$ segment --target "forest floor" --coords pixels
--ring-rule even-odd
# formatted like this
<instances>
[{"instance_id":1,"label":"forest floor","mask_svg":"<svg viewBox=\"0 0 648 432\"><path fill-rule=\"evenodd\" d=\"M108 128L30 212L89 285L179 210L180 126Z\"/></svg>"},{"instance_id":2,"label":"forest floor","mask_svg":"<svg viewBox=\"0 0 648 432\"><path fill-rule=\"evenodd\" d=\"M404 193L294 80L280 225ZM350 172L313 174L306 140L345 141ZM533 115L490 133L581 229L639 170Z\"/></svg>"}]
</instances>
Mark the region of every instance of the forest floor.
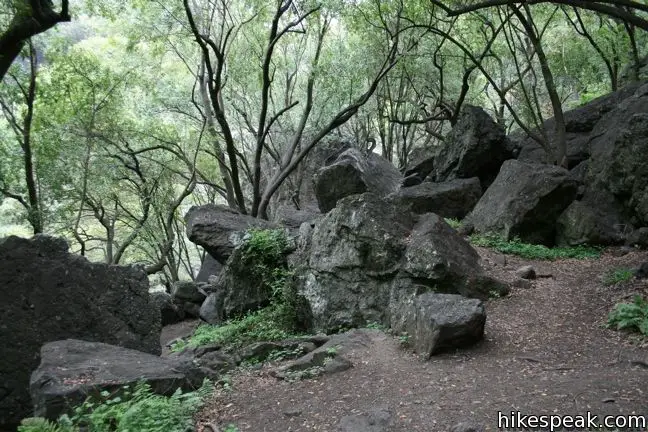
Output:
<instances>
[{"instance_id":1,"label":"forest floor","mask_svg":"<svg viewBox=\"0 0 648 432\"><path fill-rule=\"evenodd\" d=\"M648 283L646 279L605 286L602 279L610 270L635 267L648 259L648 252L634 251L622 256L609 249L600 259L537 261L502 255L479 247L487 272L509 281L515 270L525 265L533 265L540 276L529 288L513 288L510 296L487 301L487 321L484 341L476 347L436 356L426 362L400 346L398 339L380 331L371 331L371 343L354 348L344 356L355 364L351 369L336 374L294 382L279 381L270 374L273 364L256 370L240 369L231 375L231 385L217 391L198 416L198 431L208 431L207 423L219 425L223 432L227 424L234 424L240 432L339 431L340 418L382 410L389 413L390 425L384 430L398 432L446 432L460 422L480 425L487 431L498 430L498 411L510 417L512 411L534 415L599 415L648 415L648 343L645 339L604 328L608 313L617 302L630 302L636 293L648 296Z\"/></svg>"}]
</instances>

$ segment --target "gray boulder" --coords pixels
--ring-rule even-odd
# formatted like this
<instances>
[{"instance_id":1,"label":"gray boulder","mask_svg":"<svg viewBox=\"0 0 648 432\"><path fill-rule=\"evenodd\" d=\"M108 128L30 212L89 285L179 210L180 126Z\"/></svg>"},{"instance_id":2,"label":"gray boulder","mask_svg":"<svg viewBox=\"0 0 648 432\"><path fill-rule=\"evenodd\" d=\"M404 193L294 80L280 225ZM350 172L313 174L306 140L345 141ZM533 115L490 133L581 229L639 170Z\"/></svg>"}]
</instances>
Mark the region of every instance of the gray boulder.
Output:
<instances>
[{"instance_id":1,"label":"gray boulder","mask_svg":"<svg viewBox=\"0 0 648 432\"><path fill-rule=\"evenodd\" d=\"M201 267L197 276L196 277L196 282L209 282L210 277L219 275L222 269L223 265L210 255L206 253L202 262Z\"/></svg>"},{"instance_id":2,"label":"gray boulder","mask_svg":"<svg viewBox=\"0 0 648 432\"><path fill-rule=\"evenodd\" d=\"M509 160L504 163L497 178L482 197L467 219L474 227L476 231L484 233L496 233L507 239L518 236L525 242L537 244L554 245L556 238L556 221L562 213L573 201L577 193L578 183L570 177L568 171L556 166L521 162L516 160Z\"/></svg>"},{"instance_id":3,"label":"gray boulder","mask_svg":"<svg viewBox=\"0 0 648 432\"><path fill-rule=\"evenodd\" d=\"M207 205L191 207L185 216L187 228L187 235L189 240L201 246L216 260L221 263L225 263L236 246L241 243L245 231L251 228L277 228L274 224L264 220L241 214L234 210L225 206L209 204Z\"/></svg>"},{"instance_id":4,"label":"gray boulder","mask_svg":"<svg viewBox=\"0 0 648 432\"><path fill-rule=\"evenodd\" d=\"M401 203L408 206L415 213L420 214L432 212L444 217L462 219L472 210L479 200L482 194L481 186L478 177L468 179L457 179L446 182L440 183L425 182L417 185L400 189L395 198Z\"/></svg>"},{"instance_id":5,"label":"gray boulder","mask_svg":"<svg viewBox=\"0 0 648 432\"><path fill-rule=\"evenodd\" d=\"M210 293L200 307L199 315L201 319L210 324L218 324L225 321L223 306L223 295L222 291L218 290L217 291Z\"/></svg>"},{"instance_id":6,"label":"gray boulder","mask_svg":"<svg viewBox=\"0 0 648 432\"><path fill-rule=\"evenodd\" d=\"M567 135L567 155L568 167L571 169L589 158L591 154L590 142L595 135L594 130L598 123L609 113L614 111L623 100L633 95L639 86L637 83L625 87L616 92L598 98L581 107L565 112L565 123ZM518 160L536 163L554 163L552 154L555 148L555 122L553 118L544 122L543 126L549 137L552 153L548 153L542 146L523 132L514 134L510 137L520 149Z\"/></svg>"},{"instance_id":7,"label":"gray boulder","mask_svg":"<svg viewBox=\"0 0 648 432\"><path fill-rule=\"evenodd\" d=\"M479 299L470 299L457 295L429 293L425 293L416 297L408 318L402 327L399 326L393 329L400 332L405 331L412 337L412 345L415 351L427 358L435 354L446 350L465 347L475 344L483 338L486 316L484 305Z\"/></svg>"},{"instance_id":8,"label":"gray boulder","mask_svg":"<svg viewBox=\"0 0 648 432\"><path fill-rule=\"evenodd\" d=\"M162 291L157 291L150 294L152 303L153 303L160 309L161 317L161 325L164 326L176 323L182 321L184 318L184 312L180 306L180 305L174 302L173 298L169 293Z\"/></svg>"},{"instance_id":9,"label":"gray boulder","mask_svg":"<svg viewBox=\"0 0 648 432\"><path fill-rule=\"evenodd\" d=\"M104 390L116 395L126 385L132 386L142 381L147 382L154 393L169 396L177 389L192 390L200 386L205 376L200 370L188 362L183 362L177 358L161 357L134 350L96 342L69 339L46 343L41 350L41 363L31 376L30 391L34 406L34 415L54 420L74 406L80 404L89 396L98 396Z\"/></svg>"},{"instance_id":10,"label":"gray boulder","mask_svg":"<svg viewBox=\"0 0 648 432\"><path fill-rule=\"evenodd\" d=\"M625 237L623 230L624 225L614 212L606 212L599 208L594 208L587 204L581 201L574 201L561 215L557 221L557 244L573 246L584 244L593 244L614 245L623 244Z\"/></svg>"},{"instance_id":11,"label":"gray boulder","mask_svg":"<svg viewBox=\"0 0 648 432\"><path fill-rule=\"evenodd\" d=\"M466 105L462 110L457 122L450 133L446 136L443 146L434 160L434 169L430 175L430 179L437 182L441 182L459 178L469 178L478 177L483 188L487 188L494 180L503 162L513 157L512 148L503 127L494 122L491 118L482 108Z\"/></svg>"},{"instance_id":12,"label":"gray boulder","mask_svg":"<svg viewBox=\"0 0 648 432\"><path fill-rule=\"evenodd\" d=\"M370 193L341 199L336 208L323 217L315 226L309 244L296 267L299 291L309 302L315 329L327 332L343 327L358 327L370 322L380 322L387 324L400 316L403 305L408 303L417 295L427 291L454 293L486 299L493 291L503 296L507 291L507 287L483 274L476 251L437 215L427 214L418 218L395 204Z\"/></svg>"},{"instance_id":13,"label":"gray boulder","mask_svg":"<svg viewBox=\"0 0 648 432\"><path fill-rule=\"evenodd\" d=\"M394 422L392 412L386 408L374 408L365 413L345 416L341 418L337 426L337 432L384 432L389 431Z\"/></svg>"},{"instance_id":14,"label":"gray boulder","mask_svg":"<svg viewBox=\"0 0 648 432\"><path fill-rule=\"evenodd\" d=\"M367 154L355 148L351 148L342 153L330 164L319 170L313 178L315 192L320 211L325 213L334 208L339 200L348 196L370 192L383 197L398 191L402 181L402 175L389 161L374 153Z\"/></svg>"},{"instance_id":15,"label":"gray boulder","mask_svg":"<svg viewBox=\"0 0 648 432\"><path fill-rule=\"evenodd\" d=\"M13 236L0 240L0 324L3 348L0 360L0 429L9 428L22 418L31 414L31 402L29 394L29 375L39 365L40 349L44 343L67 338L77 338L108 343L159 355L161 351L160 340L160 310L150 298L147 275L142 268L92 263L82 257L67 253L68 245L64 240L45 236L37 236L32 239L25 239Z\"/></svg>"},{"instance_id":16,"label":"gray boulder","mask_svg":"<svg viewBox=\"0 0 648 432\"><path fill-rule=\"evenodd\" d=\"M205 292L201 288L201 284L197 282L191 281L177 281L173 283L171 290L171 294L174 298L178 300L183 301L194 303L202 303L206 297Z\"/></svg>"},{"instance_id":17,"label":"gray boulder","mask_svg":"<svg viewBox=\"0 0 648 432\"><path fill-rule=\"evenodd\" d=\"M626 239L626 244L630 246L635 246L644 249L648 249L648 227L642 227L632 232Z\"/></svg>"},{"instance_id":18,"label":"gray boulder","mask_svg":"<svg viewBox=\"0 0 648 432\"><path fill-rule=\"evenodd\" d=\"M592 139L590 143L591 155L589 166L585 181L586 185L583 201L596 208L604 204L606 211L612 212L616 211L616 216L628 225L641 226L648 226L648 166L640 155L648 154L648 91L648 84L643 84L632 96L625 99L597 123L592 133Z\"/></svg>"}]
</instances>

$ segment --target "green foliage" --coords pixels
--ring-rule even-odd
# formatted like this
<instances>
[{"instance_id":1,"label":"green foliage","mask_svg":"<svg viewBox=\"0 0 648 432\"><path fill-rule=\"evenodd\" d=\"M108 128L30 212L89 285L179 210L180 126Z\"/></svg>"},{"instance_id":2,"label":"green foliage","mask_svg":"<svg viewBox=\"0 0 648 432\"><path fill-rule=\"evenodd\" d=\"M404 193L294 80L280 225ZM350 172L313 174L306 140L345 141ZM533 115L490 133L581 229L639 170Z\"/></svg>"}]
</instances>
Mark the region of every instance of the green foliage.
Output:
<instances>
[{"instance_id":1,"label":"green foliage","mask_svg":"<svg viewBox=\"0 0 648 432\"><path fill-rule=\"evenodd\" d=\"M445 222L451 227L454 229L458 229L461 225L461 221L457 219L453 218L445 218Z\"/></svg>"},{"instance_id":2,"label":"green foliage","mask_svg":"<svg viewBox=\"0 0 648 432\"><path fill-rule=\"evenodd\" d=\"M529 259L555 260L569 258L584 259L600 257L600 249L588 246L562 247L549 248L543 245L536 245L525 243L516 237L511 240L505 240L500 236L493 234L473 234L470 238L471 243L477 246L487 247L492 248L502 253L516 255Z\"/></svg>"},{"instance_id":3,"label":"green foliage","mask_svg":"<svg viewBox=\"0 0 648 432\"><path fill-rule=\"evenodd\" d=\"M223 430L223 432L239 432L239 428L236 425L232 424L228 424Z\"/></svg>"},{"instance_id":4,"label":"green foliage","mask_svg":"<svg viewBox=\"0 0 648 432\"><path fill-rule=\"evenodd\" d=\"M248 314L241 318L231 320L221 325L212 325L206 324L200 325L189 339L188 345L193 347L211 344L222 344L228 346L238 346L259 341L272 341L286 339L294 336L295 334L286 329L285 312L281 306L275 304ZM178 351L182 349L184 345L174 345L173 350Z\"/></svg>"},{"instance_id":5,"label":"green foliage","mask_svg":"<svg viewBox=\"0 0 648 432\"><path fill-rule=\"evenodd\" d=\"M633 303L618 303L609 315L607 325L618 330L626 329L639 332L645 336L648 336L648 301L637 294L634 299Z\"/></svg>"},{"instance_id":6,"label":"green foliage","mask_svg":"<svg viewBox=\"0 0 648 432\"><path fill-rule=\"evenodd\" d=\"M209 381L205 380L202 386L194 392L183 393L180 388L172 395L168 397L157 395L152 392L149 383L138 383L133 390L128 386L124 386L117 394L111 394L106 391L102 392L99 398L89 398L81 405L75 408L72 416L64 415L55 423L39 418L24 419L17 432L80 432L85 429L94 432L129 432L133 431L146 432L184 432L193 425L193 415L202 406L204 399L213 392L213 386Z\"/></svg>"},{"instance_id":7,"label":"green foliage","mask_svg":"<svg viewBox=\"0 0 648 432\"><path fill-rule=\"evenodd\" d=\"M629 280L633 277L634 273L632 269L624 268L619 268L610 271L604 276L603 281L604 285L608 286L618 284L616 283L624 282Z\"/></svg>"}]
</instances>

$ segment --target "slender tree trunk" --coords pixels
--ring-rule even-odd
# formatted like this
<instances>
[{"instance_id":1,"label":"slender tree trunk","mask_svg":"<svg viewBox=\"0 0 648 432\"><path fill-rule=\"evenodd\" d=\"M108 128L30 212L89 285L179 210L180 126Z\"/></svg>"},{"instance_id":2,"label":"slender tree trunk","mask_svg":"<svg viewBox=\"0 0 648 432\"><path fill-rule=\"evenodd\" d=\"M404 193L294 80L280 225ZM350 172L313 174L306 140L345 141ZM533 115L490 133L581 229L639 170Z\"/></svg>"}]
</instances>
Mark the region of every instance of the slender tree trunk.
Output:
<instances>
[{"instance_id":1,"label":"slender tree trunk","mask_svg":"<svg viewBox=\"0 0 648 432\"><path fill-rule=\"evenodd\" d=\"M36 53L30 40L29 44L30 62L30 78L26 101L27 105L27 111L24 118L23 127L23 137L21 145L23 151L25 178L28 194L29 209L28 210L28 219L33 228L34 234L38 234L43 232L43 225L37 184L36 179L33 157L31 137L37 82L37 76Z\"/></svg>"},{"instance_id":2,"label":"slender tree trunk","mask_svg":"<svg viewBox=\"0 0 648 432\"><path fill-rule=\"evenodd\" d=\"M523 26L533 46L538 59L545 84L551 103L553 111L555 123L555 143L556 151L554 155L554 160L556 164L566 168L567 167L566 148L566 129L564 115L560 98L558 94L550 67L540 39L534 27L530 10L528 5L523 5L526 16L517 7L513 6L511 8Z\"/></svg>"}]
</instances>

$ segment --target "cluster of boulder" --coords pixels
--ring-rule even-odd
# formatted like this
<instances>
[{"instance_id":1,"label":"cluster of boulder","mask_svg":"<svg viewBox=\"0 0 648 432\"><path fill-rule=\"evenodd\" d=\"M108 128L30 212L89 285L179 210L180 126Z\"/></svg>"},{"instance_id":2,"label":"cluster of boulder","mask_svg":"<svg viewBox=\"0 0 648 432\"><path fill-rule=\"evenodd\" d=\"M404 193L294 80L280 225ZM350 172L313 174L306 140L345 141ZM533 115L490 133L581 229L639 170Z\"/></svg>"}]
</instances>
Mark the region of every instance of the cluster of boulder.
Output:
<instances>
[{"instance_id":1,"label":"cluster of boulder","mask_svg":"<svg viewBox=\"0 0 648 432\"><path fill-rule=\"evenodd\" d=\"M65 241L39 235L30 240L11 237L0 240L0 295L3 354L0 358L0 429L34 413L52 418L97 389L116 389L146 376L157 393L168 394L178 388L196 388L205 377L213 378L247 358L265 358L275 348L306 354L277 373L278 378L312 366L343 370L351 365L342 356L331 361L330 341L327 336L252 345L237 353L226 352L218 345L190 349L160 358L160 327L191 317L215 324L266 305L271 301L263 280L244 263L242 249L249 228L284 229L290 241L286 259L292 271L295 291L304 304L303 323L312 332L328 333L375 323L409 335L412 348L426 358L445 350L471 345L482 339L486 317L484 300L508 294L508 285L485 274L476 251L444 218L463 219L462 233L473 230L545 244L623 244L648 247L648 167L638 155L648 154L648 84L634 84L566 114L568 168L552 165L547 151L531 139L519 134L510 136L479 107L466 106L443 147L420 156L402 173L381 156L338 142L328 142L312 153L302 171L305 181L290 178L291 187L280 191L269 221L255 219L218 204L194 207L186 214L187 238L205 249L206 255L196 282L175 282L168 292L150 293L144 269L98 264L68 253ZM553 119L543 126L551 132Z\"/></svg>"}]
</instances>

